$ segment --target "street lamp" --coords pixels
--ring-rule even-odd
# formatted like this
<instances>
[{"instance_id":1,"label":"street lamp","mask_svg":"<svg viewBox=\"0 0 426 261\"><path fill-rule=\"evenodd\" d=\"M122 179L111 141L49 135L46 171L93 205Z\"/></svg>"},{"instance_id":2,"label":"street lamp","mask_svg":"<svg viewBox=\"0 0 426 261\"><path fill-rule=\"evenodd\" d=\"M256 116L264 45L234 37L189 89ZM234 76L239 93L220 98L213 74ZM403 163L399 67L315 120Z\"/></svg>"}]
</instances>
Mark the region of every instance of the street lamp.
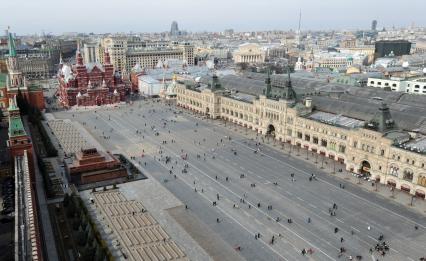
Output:
<instances>
[{"instance_id":1,"label":"street lamp","mask_svg":"<svg viewBox=\"0 0 426 261\"><path fill-rule=\"evenodd\" d=\"M391 185L391 189L392 195L391 193L391 198L395 198L395 187Z\"/></svg>"},{"instance_id":2,"label":"street lamp","mask_svg":"<svg viewBox=\"0 0 426 261\"><path fill-rule=\"evenodd\" d=\"M333 170L332 174L335 174L335 165L336 161L334 159L333 162Z\"/></svg>"},{"instance_id":3,"label":"street lamp","mask_svg":"<svg viewBox=\"0 0 426 261\"><path fill-rule=\"evenodd\" d=\"M318 162L317 160L318 156L318 153L316 153L315 158L315 164L319 163Z\"/></svg>"},{"instance_id":4,"label":"street lamp","mask_svg":"<svg viewBox=\"0 0 426 261\"><path fill-rule=\"evenodd\" d=\"M323 164L324 166L324 156L322 156L321 169L324 169Z\"/></svg>"},{"instance_id":5,"label":"street lamp","mask_svg":"<svg viewBox=\"0 0 426 261\"><path fill-rule=\"evenodd\" d=\"M411 195L410 207L411 206L413 206L414 200L416 197L416 195Z\"/></svg>"},{"instance_id":6,"label":"street lamp","mask_svg":"<svg viewBox=\"0 0 426 261\"><path fill-rule=\"evenodd\" d=\"M306 160L308 160L308 156L309 150L310 149L306 148Z\"/></svg>"}]
</instances>

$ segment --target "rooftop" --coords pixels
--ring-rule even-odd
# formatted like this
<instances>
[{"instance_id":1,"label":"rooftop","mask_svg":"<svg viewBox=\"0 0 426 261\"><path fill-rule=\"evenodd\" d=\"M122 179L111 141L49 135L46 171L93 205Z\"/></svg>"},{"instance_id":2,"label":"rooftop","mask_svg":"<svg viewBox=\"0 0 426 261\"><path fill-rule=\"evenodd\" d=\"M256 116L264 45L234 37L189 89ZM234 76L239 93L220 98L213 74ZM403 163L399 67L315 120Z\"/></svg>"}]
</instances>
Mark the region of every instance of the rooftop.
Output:
<instances>
[{"instance_id":1,"label":"rooftop","mask_svg":"<svg viewBox=\"0 0 426 261\"><path fill-rule=\"evenodd\" d=\"M415 152L419 153L426 154L426 136L422 136L415 139L409 141L398 146L401 148Z\"/></svg>"},{"instance_id":2,"label":"rooftop","mask_svg":"<svg viewBox=\"0 0 426 261\"><path fill-rule=\"evenodd\" d=\"M327 124L334 125L342 127L350 128L354 128L363 127L365 123L364 121L344 116L340 114L334 114L326 112L318 111L315 112L308 116L309 119L313 119Z\"/></svg>"},{"instance_id":3,"label":"rooftop","mask_svg":"<svg viewBox=\"0 0 426 261\"><path fill-rule=\"evenodd\" d=\"M391 114L397 125L406 130L416 130L422 134L426 134L426 96L420 95L414 95L397 92L388 92L378 88L360 87L335 83L331 83L325 78L317 78L312 74L305 74L293 73L291 76L293 88L299 97L308 96L312 97L313 103L317 110L334 114L340 114L352 118L361 120L366 122L372 119L383 101L388 104ZM246 73L241 76L229 75L221 77L219 81L225 89L238 91L240 93L244 93L254 95L261 95L266 87L265 81L266 75L259 73ZM272 82L285 82L287 75L272 75ZM203 77L201 82L207 82L210 77ZM373 97L380 97L380 100Z\"/></svg>"},{"instance_id":4,"label":"rooftop","mask_svg":"<svg viewBox=\"0 0 426 261\"><path fill-rule=\"evenodd\" d=\"M25 129L24 129L22 121L20 117L11 117L9 120L9 137L13 137L26 135Z\"/></svg>"}]
</instances>

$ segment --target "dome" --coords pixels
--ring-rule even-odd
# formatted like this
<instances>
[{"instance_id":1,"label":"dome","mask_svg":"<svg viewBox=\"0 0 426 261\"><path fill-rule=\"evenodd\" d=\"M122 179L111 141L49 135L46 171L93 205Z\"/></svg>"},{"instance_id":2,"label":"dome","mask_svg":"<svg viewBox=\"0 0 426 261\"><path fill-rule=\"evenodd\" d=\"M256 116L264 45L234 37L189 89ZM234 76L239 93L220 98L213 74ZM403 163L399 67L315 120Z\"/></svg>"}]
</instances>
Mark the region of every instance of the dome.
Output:
<instances>
[{"instance_id":1,"label":"dome","mask_svg":"<svg viewBox=\"0 0 426 261\"><path fill-rule=\"evenodd\" d=\"M82 96L81 92L79 92L78 91L77 98Z\"/></svg>"},{"instance_id":2,"label":"dome","mask_svg":"<svg viewBox=\"0 0 426 261\"><path fill-rule=\"evenodd\" d=\"M426 74L426 68L423 68L423 73Z\"/></svg>"},{"instance_id":3,"label":"dome","mask_svg":"<svg viewBox=\"0 0 426 261\"><path fill-rule=\"evenodd\" d=\"M409 63L406 61L405 60L402 64L403 69L404 68L408 68L409 67Z\"/></svg>"}]
</instances>

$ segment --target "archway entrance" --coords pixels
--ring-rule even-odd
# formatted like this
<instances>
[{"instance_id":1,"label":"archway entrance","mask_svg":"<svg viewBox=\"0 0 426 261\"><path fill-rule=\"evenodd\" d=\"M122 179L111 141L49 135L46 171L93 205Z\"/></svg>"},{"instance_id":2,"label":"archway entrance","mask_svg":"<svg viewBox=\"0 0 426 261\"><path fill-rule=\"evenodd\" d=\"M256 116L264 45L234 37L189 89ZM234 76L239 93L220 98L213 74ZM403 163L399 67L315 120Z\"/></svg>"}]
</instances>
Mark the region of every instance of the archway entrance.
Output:
<instances>
[{"instance_id":1,"label":"archway entrance","mask_svg":"<svg viewBox=\"0 0 426 261\"><path fill-rule=\"evenodd\" d=\"M367 161L365 160L361 162L360 170L359 171L362 175L366 177L370 177L371 175L370 171L371 167L370 163Z\"/></svg>"},{"instance_id":2,"label":"archway entrance","mask_svg":"<svg viewBox=\"0 0 426 261\"><path fill-rule=\"evenodd\" d=\"M206 112L205 110L206 115L209 115L210 110L209 107L206 107Z\"/></svg>"},{"instance_id":3,"label":"archway entrance","mask_svg":"<svg viewBox=\"0 0 426 261\"><path fill-rule=\"evenodd\" d=\"M269 124L267 128L266 136L267 135L269 135L275 137L275 127L271 124Z\"/></svg>"}]
</instances>

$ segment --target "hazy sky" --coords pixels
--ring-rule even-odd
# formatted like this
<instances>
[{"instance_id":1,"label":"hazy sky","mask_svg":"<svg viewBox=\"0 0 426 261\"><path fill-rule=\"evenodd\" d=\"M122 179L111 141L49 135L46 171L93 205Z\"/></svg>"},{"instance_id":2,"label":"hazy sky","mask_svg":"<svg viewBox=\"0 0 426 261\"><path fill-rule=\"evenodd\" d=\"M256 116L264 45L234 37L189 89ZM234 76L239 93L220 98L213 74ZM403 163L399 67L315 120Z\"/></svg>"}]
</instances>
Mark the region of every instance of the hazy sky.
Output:
<instances>
[{"instance_id":1,"label":"hazy sky","mask_svg":"<svg viewBox=\"0 0 426 261\"><path fill-rule=\"evenodd\" d=\"M170 25L173 20L177 21L180 29L184 29L188 31L222 31L228 27L238 31L247 31L281 29L285 30L297 28L299 9L302 9L302 30L315 29L346 29L369 28L373 19L378 20L378 28L409 25L413 22L420 26L426 26L426 0L256 0L130 0L1 0L0 23L1 31L10 24L12 31L18 34L39 33L43 30L47 33L78 32L93 32L97 33L114 32L157 32L170 30Z\"/></svg>"}]
</instances>

